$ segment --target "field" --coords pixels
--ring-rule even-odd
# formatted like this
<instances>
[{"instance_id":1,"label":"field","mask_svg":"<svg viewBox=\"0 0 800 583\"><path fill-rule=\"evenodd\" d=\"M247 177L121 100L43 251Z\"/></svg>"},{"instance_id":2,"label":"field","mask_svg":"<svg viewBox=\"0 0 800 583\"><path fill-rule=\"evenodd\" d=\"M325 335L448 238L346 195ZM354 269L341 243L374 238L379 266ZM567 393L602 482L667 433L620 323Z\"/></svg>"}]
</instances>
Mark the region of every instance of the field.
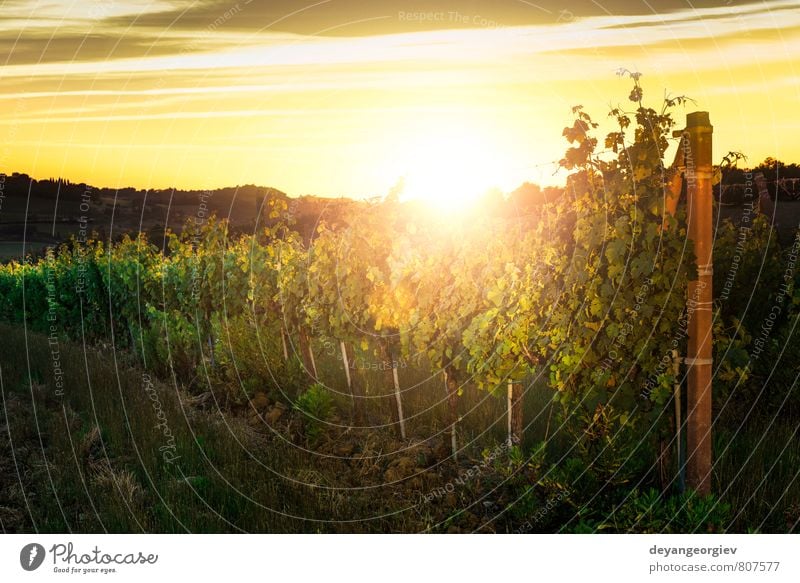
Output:
<instances>
[{"instance_id":1,"label":"field","mask_svg":"<svg viewBox=\"0 0 800 583\"><path fill-rule=\"evenodd\" d=\"M152 379L124 352L59 345L65 387L59 397L47 338L0 325L5 341L27 349L0 353L2 380L2 423L0 518L4 532L515 532L601 531L668 532L685 528L678 514L664 513L665 498L656 493L632 497L613 514L624 493L610 492L601 509L591 492L559 492L557 483L527 491L528 486L547 483L546 468L563 467L567 441L549 438L543 465L514 462L503 444L501 428L483 434L486 417L502 423L501 402L470 393L463 404L465 437L469 444L457 463L452 459L438 412L412 422L411 438L400 442L390 430L350 431L342 427L346 403L338 402L313 448L306 441L308 419L287 401L252 402L265 419L255 423L248 407L222 412L211 401L190 395L183 386ZM790 423L779 421L769 424L751 423L717 433L714 490L720 492L716 510L704 505L694 512L715 516L714 530L729 532L796 532L800 515L800 441ZM533 420L526 439L536 443L547 431L548 396L545 389L533 387L526 396L526 417ZM330 376L341 376L331 363ZM412 397L409 406L423 405Z\"/></svg>"},{"instance_id":2,"label":"field","mask_svg":"<svg viewBox=\"0 0 800 583\"><path fill-rule=\"evenodd\" d=\"M791 245L791 241L800 226L800 201L785 201L779 200L774 205L774 219L770 218L771 222L775 225L776 231L782 242L787 245ZM744 207L740 206L719 206L717 215L719 222L729 219L735 223L740 224Z\"/></svg>"}]
</instances>

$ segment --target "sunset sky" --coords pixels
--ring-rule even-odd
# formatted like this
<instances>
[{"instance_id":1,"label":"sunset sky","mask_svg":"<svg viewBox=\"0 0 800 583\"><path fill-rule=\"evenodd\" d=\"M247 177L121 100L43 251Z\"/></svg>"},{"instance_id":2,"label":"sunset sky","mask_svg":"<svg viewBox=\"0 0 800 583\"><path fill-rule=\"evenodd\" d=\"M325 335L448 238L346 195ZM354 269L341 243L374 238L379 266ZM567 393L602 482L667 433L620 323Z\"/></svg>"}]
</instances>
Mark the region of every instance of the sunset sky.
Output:
<instances>
[{"instance_id":1,"label":"sunset sky","mask_svg":"<svg viewBox=\"0 0 800 583\"><path fill-rule=\"evenodd\" d=\"M251 0L6 0L0 4L0 40L4 62L0 79L0 170L112 186L205 188L250 183L276 187L292 195L365 196L385 194L402 175L412 185L476 184L511 189L525 180L557 184L553 163L565 150L561 130L570 120L570 107L579 103L603 122L610 105L624 104L631 83L614 75L620 67L640 71L649 103L657 104L665 92L688 95L711 114L717 159L730 150L741 150L755 163L768 156L800 162L800 0L760 2L714 1L555 1Z\"/></svg>"}]
</instances>

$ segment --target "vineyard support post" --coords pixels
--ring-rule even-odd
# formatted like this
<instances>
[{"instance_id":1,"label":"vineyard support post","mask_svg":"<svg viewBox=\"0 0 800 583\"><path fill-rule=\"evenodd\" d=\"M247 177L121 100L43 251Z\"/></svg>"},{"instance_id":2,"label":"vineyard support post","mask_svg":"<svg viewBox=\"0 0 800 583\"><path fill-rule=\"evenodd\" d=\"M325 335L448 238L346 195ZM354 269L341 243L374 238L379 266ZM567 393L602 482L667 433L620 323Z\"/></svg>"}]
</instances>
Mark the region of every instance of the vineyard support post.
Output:
<instances>
[{"instance_id":1,"label":"vineyard support post","mask_svg":"<svg viewBox=\"0 0 800 583\"><path fill-rule=\"evenodd\" d=\"M311 339L304 329L301 328L299 332L299 347L301 360L306 373L316 382L318 378L316 367L312 352Z\"/></svg>"},{"instance_id":2,"label":"vineyard support post","mask_svg":"<svg viewBox=\"0 0 800 583\"><path fill-rule=\"evenodd\" d=\"M458 392L459 388L456 373L452 364L447 364L443 371L447 396L448 414L448 419L450 427L451 449L453 459L457 461L458 457L457 427L458 425Z\"/></svg>"},{"instance_id":3,"label":"vineyard support post","mask_svg":"<svg viewBox=\"0 0 800 583\"><path fill-rule=\"evenodd\" d=\"M697 279L688 283L688 348L686 360L688 381L687 400L687 486L702 495L710 494L711 487L712 449L711 429L712 415L712 250L712 223L713 219L712 196L712 127L710 123L708 112L694 112L687 115L685 162L685 174L687 185L688 221L689 238L693 241L697 265Z\"/></svg>"},{"instance_id":4,"label":"vineyard support post","mask_svg":"<svg viewBox=\"0 0 800 583\"><path fill-rule=\"evenodd\" d=\"M397 369L397 363L394 357L394 353L387 338L381 338L379 342L379 348L382 361L380 364L380 368L386 371L390 376L390 381L393 387L396 406L392 416L396 419L398 436L402 439L406 439L406 430L405 421L402 403L402 397Z\"/></svg>"},{"instance_id":5,"label":"vineyard support post","mask_svg":"<svg viewBox=\"0 0 800 583\"><path fill-rule=\"evenodd\" d=\"M289 357L288 352L288 348L286 340L286 331L282 325L280 330L282 347L283 351L284 361L288 363Z\"/></svg>"},{"instance_id":6,"label":"vineyard support post","mask_svg":"<svg viewBox=\"0 0 800 583\"><path fill-rule=\"evenodd\" d=\"M401 437L404 441L406 438L406 430L405 421L402 403L402 398L399 380L397 364L396 360L391 361L393 381L394 385L397 408Z\"/></svg>"},{"instance_id":7,"label":"vineyard support post","mask_svg":"<svg viewBox=\"0 0 800 583\"><path fill-rule=\"evenodd\" d=\"M683 431L682 408L680 371L680 358L677 350L672 350L673 359L674 394L675 428L676 432L675 436L677 456L678 480L679 491L684 493L685 487L685 477L683 439L682 440Z\"/></svg>"},{"instance_id":8,"label":"vineyard support post","mask_svg":"<svg viewBox=\"0 0 800 583\"><path fill-rule=\"evenodd\" d=\"M513 382L509 379L507 389L507 445L511 447L513 443L512 437L513 425L512 421L513 387Z\"/></svg>"},{"instance_id":9,"label":"vineyard support post","mask_svg":"<svg viewBox=\"0 0 800 583\"><path fill-rule=\"evenodd\" d=\"M348 391L352 392L352 384L349 365L349 361L346 349L345 341L340 341L340 349L342 357L345 372Z\"/></svg>"},{"instance_id":10,"label":"vineyard support post","mask_svg":"<svg viewBox=\"0 0 800 583\"><path fill-rule=\"evenodd\" d=\"M307 347L309 360L310 360L315 382L318 378L318 374L314 355L313 350L312 342L309 337Z\"/></svg>"},{"instance_id":11,"label":"vineyard support post","mask_svg":"<svg viewBox=\"0 0 800 583\"><path fill-rule=\"evenodd\" d=\"M508 433L507 444L509 447L520 444L522 440L523 426L522 387L521 383L509 380L507 391L507 425Z\"/></svg>"},{"instance_id":12,"label":"vineyard support post","mask_svg":"<svg viewBox=\"0 0 800 583\"><path fill-rule=\"evenodd\" d=\"M363 426L366 420L365 403L365 393L363 383L358 373L356 364L357 360L355 348L342 341L340 344L349 388L351 392L353 403L353 415L355 424Z\"/></svg>"},{"instance_id":13,"label":"vineyard support post","mask_svg":"<svg viewBox=\"0 0 800 583\"><path fill-rule=\"evenodd\" d=\"M358 407L357 403L350 371L350 365L345 342L340 340L340 349L346 378L347 388L351 396L352 409L354 417L358 422L358 412L357 414Z\"/></svg>"}]
</instances>

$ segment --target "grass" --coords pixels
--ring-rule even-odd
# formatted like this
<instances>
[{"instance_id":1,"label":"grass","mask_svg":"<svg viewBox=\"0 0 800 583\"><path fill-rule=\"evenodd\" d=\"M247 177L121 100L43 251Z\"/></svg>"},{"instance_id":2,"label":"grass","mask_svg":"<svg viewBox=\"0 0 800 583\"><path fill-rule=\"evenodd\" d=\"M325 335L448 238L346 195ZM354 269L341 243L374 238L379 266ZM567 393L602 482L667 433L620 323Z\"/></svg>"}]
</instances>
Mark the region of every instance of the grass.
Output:
<instances>
[{"instance_id":1,"label":"grass","mask_svg":"<svg viewBox=\"0 0 800 583\"><path fill-rule=\"evenodd\" d=\"M773 424L754 424L737 434L727 429L718 430L715 439L716 462L715 469L715 490L722 493L721 498L731 504L736 531L800 532L800 443L796 425L782 420Z\"/></svg>"},{"instance_id":2,"label":"grass","mask_svg":"<svg viewBox=\"0 0 800 583\"><path fill-rule=\"evenodd\" d=\"M334 452L306 451L294 416L281 426L282 434L252 429L244 419L221 413L214 405L202 410L183 389L152 379L125 355L60 343L60 360L64 382L64 396L58 396L47 339L15 328L0 326L7 345L20 348L0 355L2 402L0 524L5 532L410 532L426 530L449 516L447 508L417 508L421 494L447 481L454 470L445 466L436 474L417 466L418 455L386 430L354 435L352 451L333 458ZM414 468L397 474L399 482L386 484L386 472L413 456ZM442 460L428 454L426 464L441 464Z\"/></svg>"},{"instance_id":3,"label":"grass","mask_svg":"<svg viewBox=\"0 0 800 583\"><path fill-rule=\"evenodd\" d=\"M182 386L162 382L143 370L130 354L60 342L58 363L62 370L64 396L59 396L52 352L45 337L0 324L6 350L0 351L0 528L5 532L409 532L512 531L553 497L546 493L503 513L504 508L538 481L531 469L507 464L507 458L467 479L461 479L480 459L480 451L502 442L505 436L504 401L466 386L461 401L460 440L465 449L458 465L450 459L442 377L429 378L411 366L401 370L410 439L399 441L390 427L366 430L348 429L349 405L341 363L334 358L318 358L323 382L334 389L331 406L323 396L307 397L293 410L298 394L264 396L258 412L249 405L222 413L214 401L215 392L189 394ZM716 432L715 488L722 503L732 507L728 531L797 532L800 515L800 442L789 419L766 426L748 426L738 433L722 428ZM531 421L522 450L550 435L550 391L536 385L526 395L525 416ZM384 425L394 398L381 371L364 371L371 419ZM575 506L562 505L549 512L547 530L554 531L574 518ZM306 408L319 414L313 441L309 439ZM562 444L551 447L549 459L556 459Z\"/></svg>"}]
</instances>

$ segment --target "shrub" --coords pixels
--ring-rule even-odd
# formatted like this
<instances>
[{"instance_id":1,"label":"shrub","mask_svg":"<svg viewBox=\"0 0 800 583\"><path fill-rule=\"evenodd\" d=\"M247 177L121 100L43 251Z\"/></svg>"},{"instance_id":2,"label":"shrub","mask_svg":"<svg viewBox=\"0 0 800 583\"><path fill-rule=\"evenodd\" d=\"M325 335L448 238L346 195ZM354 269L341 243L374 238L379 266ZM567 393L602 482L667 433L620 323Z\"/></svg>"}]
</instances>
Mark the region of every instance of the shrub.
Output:
<instances>
[{"instance_id":1,"label":"shrub","mask_svg":"<svg viewBox=\"0 0 800 583\"><path fill-rule=\"evenodd\" d=\"M294 408L302 413L306 416L305 423L305 434L310 446L318 442L323 432L324 425L331 416L334 410L334 406L333 399L328 389L320 383L315 383L306 391L298 397L294 404Z\"/></svg>"}]
</instances>

